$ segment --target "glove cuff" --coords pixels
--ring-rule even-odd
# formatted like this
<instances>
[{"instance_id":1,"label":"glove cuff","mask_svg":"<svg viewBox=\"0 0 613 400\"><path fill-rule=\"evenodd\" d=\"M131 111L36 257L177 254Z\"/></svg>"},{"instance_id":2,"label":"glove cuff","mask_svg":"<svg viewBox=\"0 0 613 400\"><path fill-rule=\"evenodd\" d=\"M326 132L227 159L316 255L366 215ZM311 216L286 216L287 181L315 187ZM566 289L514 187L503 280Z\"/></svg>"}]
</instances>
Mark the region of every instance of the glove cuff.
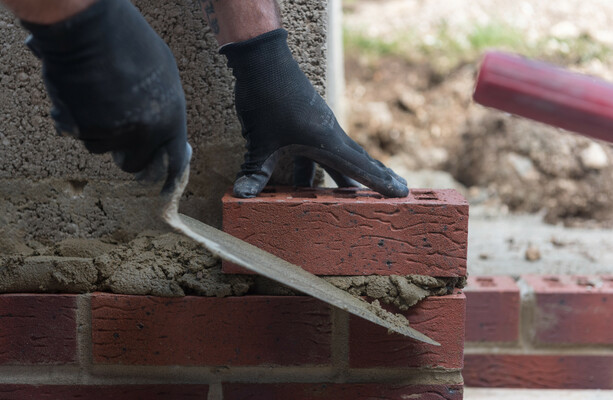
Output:
<instances>
[{"instance_id":1,"label":"glove cuff","mask_svg":"<svg viewBox=\"0 0 613 400\"><path fill-rule=\"evenodd\" d=\"M222 47L219 52L227 57L228 61L227 65L231 68L236 79L235 94L236 111L242 112L261 108L271 103L281 101L281 99L295 93L300 90L310 91L312 87L295 60L287 43L288 32L283 29L277 29L245 41L229 44Z\"/></svg>"},{"instance_id":2,"label":"glove cuff","mask_svg":"<svg viewBox=\"0 0 613 400\"><path fill-rule=\"evenodd\" d=\"M288 32L284 29L280 28L241 42L230 43L220 48L219 53L226 56L228 60L227 66L232 69L235 77L239 80L260 75L264 72L272 71L279 72L280 67L289 62L293 62L293 56L287 44Z\"/></svg>"},{"instance_id":3,"label":"glove cuff","mask_svg":"<svg viewBox=\"0 0 613 400\"><path fill-rule=\"evenodd\" d=\"M32 49L35 53L41 52L45 55L56 53L63 54L84 48L93 40L101 35L105 35L112 34L112 30L106 29L112 27L104 22L108 21L111 14L116 12L118 8L124 0L99 0L86 9L67 19L50 25L39 24L25 21L20 21L22 26L32 34L26 42Z\"/></svg>"}]
</instances>

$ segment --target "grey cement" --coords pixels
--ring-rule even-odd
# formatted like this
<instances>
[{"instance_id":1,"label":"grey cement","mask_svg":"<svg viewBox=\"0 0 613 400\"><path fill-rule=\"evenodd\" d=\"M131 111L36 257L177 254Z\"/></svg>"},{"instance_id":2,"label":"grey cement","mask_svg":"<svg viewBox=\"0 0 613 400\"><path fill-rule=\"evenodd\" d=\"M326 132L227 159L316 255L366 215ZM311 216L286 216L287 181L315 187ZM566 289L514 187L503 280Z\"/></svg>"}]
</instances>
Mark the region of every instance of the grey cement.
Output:
<instances>
[{"instance_id":1,"label":"grey cement","mask_svg":"<svg viewBox=\"0 0 613 400\"><path fill-rule=\"evenodd\" d=\"M45 242L56 241L69 237L100 237L115 233L133 235L144 229L162 229L152 209L157 207L156 194L159 188L147 189L132 182L132 178L115 167L108 156L90 156L76 140L56 136L49 118L49 104L41 80L39 63L23 44L27 34L7 11L0 9L0 130L0 230L5 234ZM233 107L233 80L224 58L218 54L216 42L203 20L198 2L186 0L170 2L159 0L135 0L136 4L156 31L165 39L176 57L187 99L189 139L194 149L190 182L182 203L181 211L203 221L219 226L221 222L221 196L231 185L243 157L243 141ZM301 66L319 91L324 95L326 72L326 49L327 1L311 0L280 1L284 17L284 25L290 32L290 45ZM285 168L285 174L275 175L278 181L287 182L290 168Z\"/></svg>"},{"instance_id":2,"label":"grey cement","mask_svg":"<svg viewBox=\"0 0 613 400\"><path fill-rule=\"evenodd\" d=\"M548 389L544 390L522 389L501 389L479 388L464 388L464 399L469 400L488 400L492 399L505 400L522 400L526 399L539 400L557 400L561 399L568 400L608 400L613 398L613 390L556 390Z\"/></svg>"},{"instance_id":3,"label":"grey cement","mask_svg":"<svg viewBox=\"0 0 613 400\"><path fill-rule=\"evenodd\" d=\"M145 231L130 240L126 235L117 235L98 238L70 238L46 245L35 240L23 241L18 238L0 237L0 293L22 292L53 293L85 293L95 291L103 291L126 294L172 297L191 295L214 297L239 296L249 294L272 295L301 295L299 293L263 277L248 275L227 275L222 273L220 260L194 241L175 233L155 231ZM464 279L445 278L441 279L420 276L390 277L369 276L365 277L326 277L327 282L357 297L368 296L386 304L393 304L405 310L427 296L448 294L455 288L464 286Z\"/></svg>"},{"instance_id":4,"label":"grey cement","mask_svg":"<svg viewBox=\"0 0 613 400\"><path fill-rule=\"evenodd\" d=\"M613 274L613 229L591 229L567 228L560 225L543 224L541 215L507 215L481 207L471 207L469 223L468 270L469 275L497 275L546 274L576 274L580 275L599 274ZM530 261L526 259L526 252L530 246L540 252L540 259Z\"/></svg>"}]
</instances>

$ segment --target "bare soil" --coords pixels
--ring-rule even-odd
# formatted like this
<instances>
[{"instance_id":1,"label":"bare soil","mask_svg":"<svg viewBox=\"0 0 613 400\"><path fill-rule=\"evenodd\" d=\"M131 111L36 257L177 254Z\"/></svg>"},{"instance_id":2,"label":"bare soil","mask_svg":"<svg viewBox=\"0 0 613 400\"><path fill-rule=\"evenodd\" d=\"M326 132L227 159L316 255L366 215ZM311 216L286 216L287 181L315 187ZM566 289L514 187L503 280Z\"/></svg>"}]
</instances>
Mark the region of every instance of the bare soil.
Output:
<instances>
[{"instance_id":1,"label":"bare soil","mask_svg":"<svg viewBox=\"0 0 613 400\"><path fill-rule=\"evenodd\" d=\"M442 54L424 55L417 47L413 54L386 54L376 59L353 48L346 56L348 132L373 155L410 176L410 172L424 169L444 171L460 183L472 205L486 203L511 212L543 213L545 222L569 226L613 227L613 152L610 145L482 107L473 103L471 98L480 57L467 51L467 56L456 58L452 64L441 62ZM589 36L590 41L599 43L605 48L613 43L613 3L601 0L546 2L465 1L453 0L443 4L437 1L355 0L345 2L345 23L348 29L357 29L374 40L399 37L405 32L435 41L442 25L460 41L476 24L508 24L534 42L552 36L570 38ZM608 79L613 79L613 64L610 56L585 60L578 54L564 54L556 50L541 57L571 69Z\"/></svg>"}]
</instances>

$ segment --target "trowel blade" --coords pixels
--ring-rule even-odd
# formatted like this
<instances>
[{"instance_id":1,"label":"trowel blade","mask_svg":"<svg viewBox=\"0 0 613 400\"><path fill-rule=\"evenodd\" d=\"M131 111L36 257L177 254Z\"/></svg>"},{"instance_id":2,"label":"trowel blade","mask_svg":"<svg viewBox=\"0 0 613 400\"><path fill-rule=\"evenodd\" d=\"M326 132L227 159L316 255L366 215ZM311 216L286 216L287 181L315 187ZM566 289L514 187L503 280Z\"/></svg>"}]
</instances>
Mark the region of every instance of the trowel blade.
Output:
<instances>
[{"instance_id":1,"label":"trowel blade","mask_svg":"<svg viewBox=\"0 0 613 400\"><path fill-rule=\"evenodd\" d=\"M187 176L183 176L182 182L163 212L163 219L172 227L179 232L201 244L218 257L234 263L298 291L313 297L400 334L432 345L440 346L440 344L414 329L404 323L399 323L395 315L357 298L338 288L321 278L308 272L301 268L248 243L190 217L177 213L178 201L187 182Z\"/></svg>"}]
</instances>

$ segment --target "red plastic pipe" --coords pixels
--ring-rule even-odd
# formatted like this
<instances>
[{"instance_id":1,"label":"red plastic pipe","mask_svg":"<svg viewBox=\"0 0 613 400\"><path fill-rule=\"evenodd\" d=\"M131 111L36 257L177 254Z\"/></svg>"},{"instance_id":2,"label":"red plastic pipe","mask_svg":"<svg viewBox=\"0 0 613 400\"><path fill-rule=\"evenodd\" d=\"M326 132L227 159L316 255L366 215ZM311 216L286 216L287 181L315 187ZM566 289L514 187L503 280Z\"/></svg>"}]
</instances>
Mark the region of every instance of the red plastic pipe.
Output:
<instances>
[{"instance_id":1,"label":"red plastic pipe","mask_svg":"<svg viewBox=\"0 0 613 400\"><path fill-rule=\"evenodd\" d=\"M520 56L499 52L490 52L485 55L479 73L473 98L477 103L568 130L601 140L613 142L613 84L600 79L576 73L542 62L531 60Z\"/></svg>"}]
</instances>

